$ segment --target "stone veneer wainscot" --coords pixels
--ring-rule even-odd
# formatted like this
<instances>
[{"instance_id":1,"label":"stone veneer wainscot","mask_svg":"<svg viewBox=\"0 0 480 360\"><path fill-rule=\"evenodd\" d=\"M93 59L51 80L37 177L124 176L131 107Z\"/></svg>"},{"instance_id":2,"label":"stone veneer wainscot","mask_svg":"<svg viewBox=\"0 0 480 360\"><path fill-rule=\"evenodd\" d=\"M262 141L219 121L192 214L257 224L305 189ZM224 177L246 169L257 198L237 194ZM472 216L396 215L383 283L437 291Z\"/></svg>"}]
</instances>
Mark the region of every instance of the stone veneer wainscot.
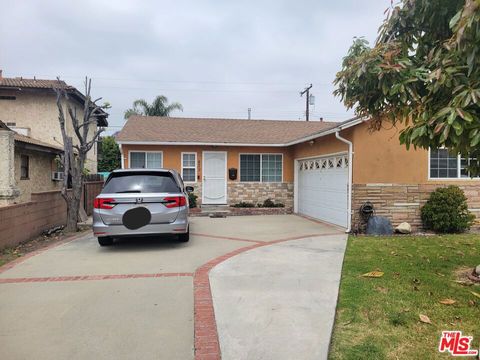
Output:
<instances>
[{"instance_id":1,"label":"stone veneer wainscot","mask_svg":"<svg viewBox=\"0 0 480 360\"><path fill-rule=\"evenodd\" d=\"M448 185L430 184L353 184L353 200L352 207L353 211L352 228L355 229L359 227L361 223L359 211L360 206L368 200L374 205L376 215L384 216L390 219L394 227L403 222L407 222L411 224L414 231L422 230L421 212L420 209L428 199L432 191L439 187L444 187ZM480 189L479 185L462 184L457 185L463 190L467 199L469 209L477 218L475 226L479 226L480 212Z\"/></svg>"}]
</instances>

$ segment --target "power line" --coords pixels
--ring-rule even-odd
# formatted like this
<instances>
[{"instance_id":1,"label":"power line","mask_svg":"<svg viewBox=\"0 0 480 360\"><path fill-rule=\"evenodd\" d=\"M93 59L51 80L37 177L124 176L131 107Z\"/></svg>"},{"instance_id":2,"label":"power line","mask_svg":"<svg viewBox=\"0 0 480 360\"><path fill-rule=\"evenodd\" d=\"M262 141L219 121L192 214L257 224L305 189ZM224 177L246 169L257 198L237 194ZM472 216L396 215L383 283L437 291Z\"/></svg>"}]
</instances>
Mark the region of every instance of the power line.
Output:
<instances>
[{"instance_id":1,"label":"power line","mask_svg":"<svg viewBox=\"0 0 480 360\"><path fill-rule=\"evenodd\" d=\"M290 86L299 86L300 82L273 82L251 81L229 81L207 80L186 80L164 79L151 79L129 78L122 78L95 76L91 76L92 80L122 81L143 82L175 83L188 84L214 84L237 85L272 85L277 86L281 85ZM44 74L36 74L28 73L23 75L23 77L31 77L35 76L38 78L42 77L49 78L55 78L60 75ZM64 75L59 77L62 79L84 79L84 76ZM319 81L320 82L314 82L316 86L331 86L333 83L327 83Z\"/></svg>"}]
</instances>

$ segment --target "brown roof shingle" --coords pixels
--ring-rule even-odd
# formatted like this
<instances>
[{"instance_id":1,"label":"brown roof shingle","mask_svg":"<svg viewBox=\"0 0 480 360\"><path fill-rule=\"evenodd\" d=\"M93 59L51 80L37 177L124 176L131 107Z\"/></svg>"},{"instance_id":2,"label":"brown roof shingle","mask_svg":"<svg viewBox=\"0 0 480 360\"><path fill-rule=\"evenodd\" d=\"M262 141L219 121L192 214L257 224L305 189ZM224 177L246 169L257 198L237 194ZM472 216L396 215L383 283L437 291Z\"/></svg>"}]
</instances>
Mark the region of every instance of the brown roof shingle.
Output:
<instances>
[{"instance_id":1,"label":"brown roof shingle","mask_svg":"<svg viewBox=\"0 0 480 360\"><path fill-rule=\"evenodd\" d=\"M257 120L231 119L198 118L162 117L136 116L131 116L117 136L117 142L147 142L212 143L253 144L283 144L335 127L338 123L331 122L309 121Z\"/></svg>"},{"instance_id":2,"label":"brown roof shingle","mask_svg":"<svg viewBox=\"0 0 480 360\"><path fill-rule=\"evenodd\" d=\"M63 81L54 80L34 79L28 79L19 77L15 78L6 78L0 77L0 87L25 88L53 89L54 88L62 88L67 89L72 87L68 85Z\"/></svg>"},{"instance_id":3,"label":"brown roof shingle","mask_svg":"<svg viewBox=\"0 0 480 360\"><path fill-rule=\"evenodd\" d=\"M12 90L25 88L32 89L53 89L58 88L63 89L73 96L83 104L85 100L85 96L78 90L74 87L68 84L61 80L32 79L22 78L24 77L6 78L1 76L1 69L0 71L0 89ZM99 110L98 125L101 126L108 126L108 122L107 120L108 114L103 110Z\"/></svg>"}]
</instances>

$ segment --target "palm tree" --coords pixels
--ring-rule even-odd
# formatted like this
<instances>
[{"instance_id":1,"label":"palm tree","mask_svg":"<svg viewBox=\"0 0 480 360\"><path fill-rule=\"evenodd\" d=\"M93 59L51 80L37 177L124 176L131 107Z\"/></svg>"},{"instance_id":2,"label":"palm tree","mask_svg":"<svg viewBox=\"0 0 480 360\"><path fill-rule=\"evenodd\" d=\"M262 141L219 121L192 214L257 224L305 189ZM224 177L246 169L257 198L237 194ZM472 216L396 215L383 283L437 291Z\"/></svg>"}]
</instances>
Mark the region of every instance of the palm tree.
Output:
<instances>
[{"instance_id":1,"label":"palm tree","mask_svg":"<svg viewBox=\"0 0 480 360\"><path fill-rule=\"evenodd\" d=\"M133 108L126 110L124 114L124 118L127 119L133 115L158 116L169 116L172 111L177 110L183 111L183 107L180 103L176 102L169 104L166 96L160 95L155 98L154 100L150 105L145 99L138 99L133 102Z\"/></svg>"}]
</instances>

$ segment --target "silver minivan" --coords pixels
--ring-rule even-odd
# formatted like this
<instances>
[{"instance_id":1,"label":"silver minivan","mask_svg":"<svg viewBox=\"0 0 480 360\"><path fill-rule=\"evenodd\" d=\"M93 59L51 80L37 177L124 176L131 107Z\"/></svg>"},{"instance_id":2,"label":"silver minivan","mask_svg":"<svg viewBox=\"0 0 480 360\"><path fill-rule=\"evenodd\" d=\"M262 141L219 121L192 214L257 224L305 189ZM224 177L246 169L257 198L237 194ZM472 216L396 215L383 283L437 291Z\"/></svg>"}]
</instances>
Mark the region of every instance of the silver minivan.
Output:
<instances>
[{"instance_id":1,"label":"silver minivan","mask_svg":"<svg viewBox=\"0 0 480 360\"><path fill-rule=\"evenodd\" d=\"M180 241L185 242L189 241L189 226L188 213L189 209L188 192L193 191L193 187L185 186L180 176L175 170L157 169L126 169L113 171L108 177L101 192L94 201L93 218L93 232L101 246L112 245L114 237L156 235L157 234L177 234Z\"/></svg>"}]
</instances>

